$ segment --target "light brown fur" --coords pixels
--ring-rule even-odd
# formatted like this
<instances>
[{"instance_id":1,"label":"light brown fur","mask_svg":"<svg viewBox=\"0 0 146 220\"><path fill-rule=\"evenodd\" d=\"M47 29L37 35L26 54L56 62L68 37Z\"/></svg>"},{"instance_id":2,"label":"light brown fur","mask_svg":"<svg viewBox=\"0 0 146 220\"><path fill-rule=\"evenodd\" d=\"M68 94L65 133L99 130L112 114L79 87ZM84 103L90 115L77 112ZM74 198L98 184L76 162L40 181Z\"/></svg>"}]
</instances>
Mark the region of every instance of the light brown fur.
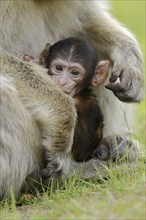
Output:
<instances>
[{"instance_id":1,"label":"light brown fur","mask_svg":"<svg viewBox=\"0 0 146 220\"><path fill-rule=\"evenodd\" d=\"M69 156L71 149L75 123L76 113L71 98L63 93L46 74L46 70L35 64L25 63L17 58L5 55L5 56L0 57L1 75L1 128L1 156L0 165L1 169L0 188L1 186L0 196L2 197L10 191L10 189L14 191L16 195L20 190L27 176L30 175L35 178L35 173L37 173L37 177L41 175L40 170L43 169L43 152L46 151L47 155L46 160L49 160L48 169L48 179L51 177L56 176L59 171L66 175L67 175L69 167Z\"/></svg>"}]
</instances>

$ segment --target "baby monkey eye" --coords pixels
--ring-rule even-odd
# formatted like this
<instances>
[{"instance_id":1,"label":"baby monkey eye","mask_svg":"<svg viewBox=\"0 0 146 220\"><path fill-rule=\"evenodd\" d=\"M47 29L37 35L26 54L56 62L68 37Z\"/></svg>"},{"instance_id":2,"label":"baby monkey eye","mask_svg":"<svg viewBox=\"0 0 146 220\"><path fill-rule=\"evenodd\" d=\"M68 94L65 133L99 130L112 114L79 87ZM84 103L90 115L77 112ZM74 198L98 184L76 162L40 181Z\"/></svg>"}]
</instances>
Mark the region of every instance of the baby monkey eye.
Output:
<instances>
[{"instance_id":1,"label":"baby monkey eye","mask_svg":"<svg viewBox=\"0 0 146 220\"><path fill-rule=\"evenodd\" d=\"M56 65L55 68L57 71L62 71L62 66L60 65Z\"/></svg>"},{"instance_id":2,"label":"baby monkey eye","mask_svg":"<svg viewBox=\"0 0 146 220\"><path fill-rule=\"evenodd\" d=\"M71 71L71 74L74 75L79 75L79 71L74 69L74 70Z\"/></svg>"}]
</instances>

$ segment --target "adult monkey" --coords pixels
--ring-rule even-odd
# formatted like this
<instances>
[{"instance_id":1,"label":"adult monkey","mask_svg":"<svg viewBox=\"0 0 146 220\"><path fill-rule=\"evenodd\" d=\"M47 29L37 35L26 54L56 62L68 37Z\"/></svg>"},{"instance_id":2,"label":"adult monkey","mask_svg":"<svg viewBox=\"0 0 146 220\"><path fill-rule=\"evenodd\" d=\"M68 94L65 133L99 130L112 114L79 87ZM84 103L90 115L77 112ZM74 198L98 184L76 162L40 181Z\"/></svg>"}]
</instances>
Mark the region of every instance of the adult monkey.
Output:
<instances>
[{"instance_id":1,"label":"adult monkey","mask_svg":"<svg viewBox=\"0 0 146 220\"><path fill-rule=\"evenodd\" d=\"M87 38L97 49L99 53L98 56L110 60L113 64L112 74L107 88L113 91L113 92L121 101L130 102L137 102L141 100L143 96L142 56L138 45L134 37L114 19L109 15L106 9L106 5L100 1L83 1L69 1L34 1L11 1L1 1L0 14L0 29L1 37L0 42L2 47L2 51L7 51L14 55L17 53L22 52L25 54L30 54L37 58L45 43L48 42L52 44L64 36L64 37L73 36L79 36L83 38ZM104 115L105 121L104 135L106 143L107 140L106 136L118 133L119 134L125 134L127 131L127 124L124 119L124 114L118 99L109 91L103 90L101 86L97 91L101 108ZM6 148L6 144L4 144L1 149L1 161L3 168L4 176L0 172L0 183L1 197L5 194L9 192L11 183L18 192L22 184L16 185L21 182L17 175L17 178L12 168L16 168L14 162L11 168L9 173L6 172L7 168L5 165L9 162L9 158L13 155L15 157L14 161L18 160L22 163L21 159L25 160L22 150L20 159L20 154L16 154L15 149L11 148L11 152ZM18 167L18 173L25 168L25 176L30 175L29 163L26 163L26 167L21 165ZM2 85L5 88L9 89L10 81L3 78ZM33 158L34 153L32 148L28 148L29 152L26 151L26 159L28 155ZM39 162L37 163L32 163L32 170L35 171L39 170ZM13 88L9 93L9 98L13 97L14 92ZM13 118L9 117L7 123L13 123ZM122 141L118 139L119 146L123 149ZM11 63L8 60L7 71L8 73ZM38 154L35 154L36 161L40 161ZM118 77L120 78L120 82L115 84L115 82ZM7 138L5 133L3 141L6 142ZM1 66L1 72L4 73L3 66ZM36 75L40 71L35 69ZM26 114L22 120L25 122ZM12 98L12 102L16 98ZM7 101L6 104L11 103ZM24 180L24 175L22 179Z\"/></svg>"}]
</instances>

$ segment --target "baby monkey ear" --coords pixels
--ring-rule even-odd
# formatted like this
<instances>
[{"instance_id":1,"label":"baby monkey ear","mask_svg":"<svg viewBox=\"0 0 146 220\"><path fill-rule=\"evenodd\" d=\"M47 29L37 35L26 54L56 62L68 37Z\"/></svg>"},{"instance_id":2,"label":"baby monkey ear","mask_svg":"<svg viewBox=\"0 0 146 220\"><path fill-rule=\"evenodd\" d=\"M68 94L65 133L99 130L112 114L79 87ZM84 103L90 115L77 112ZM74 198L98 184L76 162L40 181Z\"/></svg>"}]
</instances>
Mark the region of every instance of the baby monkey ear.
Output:
<instances>
[{"instance_id":1,"label":"baby monkey ear","mask_svg":"<svg viewBox=\"0 0 146 220\"><path fill-rule=\"evenodd\" d=\"M48 52L50 49L51 45L52 44L48 43L45 45L45 48Z\"/></svg>"},{"instance_id":2,"label":"baby monkey ear","mask_svg":"<svg viewBox=\"0 0 146 220\"><path fill-rule=\"evenodd\" d=\"M44 50L42 51L39 57L39 64L41 65L45 65L48 54L49 56L49 52L51 45L52 44L47 43L45 46Z\"/></svg>"},{"instance_id":3,"label":"baby monkey ear","mask_svg":"<svg viewBox=\"0 0 146 220\"><path fill-rule=\"evenodd\" d=\"M95 73L92 79L92 85L94 86L98 86L103 83L106 79L108 75L108 73L110 69L110 61L106 60L104 60L99 62L98 62L95 69Z\"/></svg>"}]
</instances>

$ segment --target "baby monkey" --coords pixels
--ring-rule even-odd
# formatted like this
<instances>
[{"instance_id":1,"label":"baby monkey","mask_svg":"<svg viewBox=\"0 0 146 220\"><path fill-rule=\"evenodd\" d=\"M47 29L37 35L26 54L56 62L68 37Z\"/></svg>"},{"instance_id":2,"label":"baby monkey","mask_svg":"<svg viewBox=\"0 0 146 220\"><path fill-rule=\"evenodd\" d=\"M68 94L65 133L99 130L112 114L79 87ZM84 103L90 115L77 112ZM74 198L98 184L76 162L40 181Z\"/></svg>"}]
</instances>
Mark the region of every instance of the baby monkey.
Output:
<instances>
[{"instance_id":1,"label":"baby monkey","mask_svg":"<svg viewBox=\"0 0 146 220\"><path fill-rule=\"evenodd\" d=\"M72 153L75 160L79 162L88 160L93 157L97 157L103 160L108 159L109 155L109 150L104 147L97 147L102 138L103 124L103 118L102 113L98 104L95 96L89 87L92 86L98 86L102 84L107 77L109 70L110 62L107 60L99 61L95 49L87 42L77 38L67 38L60 41L51 46L48 50L48 55L42 58L42 54L41 57L47 69L48 69L48 73L52 78L61 88L65 93L73 97L77 111L78 116L76 126L74 138L74 142L72 148Z\"/></svg>"}]
</instances>

